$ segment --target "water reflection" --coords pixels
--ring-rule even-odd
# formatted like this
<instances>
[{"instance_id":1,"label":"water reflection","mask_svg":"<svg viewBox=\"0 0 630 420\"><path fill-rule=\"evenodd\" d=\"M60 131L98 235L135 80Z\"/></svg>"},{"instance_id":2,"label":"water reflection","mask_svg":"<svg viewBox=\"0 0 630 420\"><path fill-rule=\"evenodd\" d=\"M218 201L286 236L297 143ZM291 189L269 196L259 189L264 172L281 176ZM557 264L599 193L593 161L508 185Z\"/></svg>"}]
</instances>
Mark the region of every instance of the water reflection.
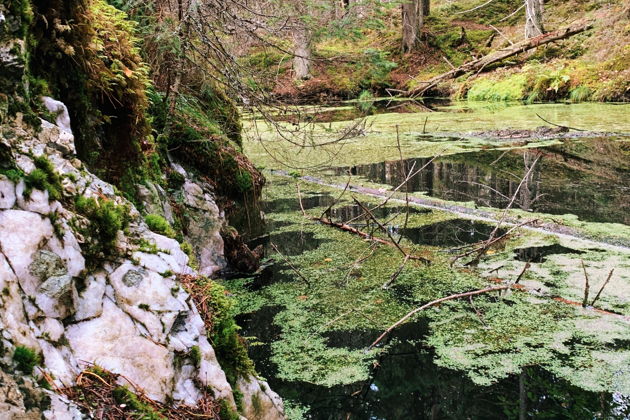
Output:
<instances>
[{"instance_id":1,"label":"water reflection","mask_svg":"<svg viewBox=\"0 0 630 420\"><path fill-rule=\"evenodd\" d=\"M475 243L489 239L495 227L492 225L465 219L455 219L423 226L411 228L400 229L400 234L416 244L449 247ZM504 229L498 229L496 236L500 236L505 233Z\"/></svg>"},{"instance_id":2,"label":"water reflection","mask_svg":"<svg viewBox=\"0 0 630 420\"><path fill-rule=\"evenodd\" d=\"M457 154L436 159L430 163L430 159L423 158L384 162L334 169L336 176L348 173L364 177L371 181L398 187L412 168L417 169L427 165L426 169L411 179L406 185L407 191L424 192L430 196L456 201L473 201L479 205L504 208L516 193L513 207L525 210L556 214L574 214L584 221L630 223L630 202L627 198L630 191L630 167L625 159L627 143L622 142L592 140L586 143L578 142L542 149L523 149L504 152L495 150Z\"/></svg>"}]
</instances>

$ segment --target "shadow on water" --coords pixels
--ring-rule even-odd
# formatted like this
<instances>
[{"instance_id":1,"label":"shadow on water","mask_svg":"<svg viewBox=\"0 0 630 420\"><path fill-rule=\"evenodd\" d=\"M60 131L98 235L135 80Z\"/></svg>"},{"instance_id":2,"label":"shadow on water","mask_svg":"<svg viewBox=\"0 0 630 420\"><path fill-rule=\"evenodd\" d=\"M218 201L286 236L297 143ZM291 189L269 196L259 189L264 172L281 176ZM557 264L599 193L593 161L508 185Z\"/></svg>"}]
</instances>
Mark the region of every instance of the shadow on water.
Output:
<instances>
[{"instance_id":1,"label":"shadow on water","mask_svg":"<svg viewBox=\"0 0 630 420\"><path fill-rule=\"evenodd\" d=\"M513 376L486 387L474 384L464 373L437 366L433 361L435 354L421 342L427 331L427 324L422 322L404 325L391 336L389 350L374 364L368 381L345 385L326 387L298 381L284 381L277 378L277 368L271 360L270 343L280 338L281 330L273 321L281 307L266 307L254 313L241 315L237 319L243 328L243 334L263 343L250 348L250 353L260 374L269 380L270 386L284 398L292 400L308 407L307 419L381 419L385 420L412 419L506 419L533 418L566 419L626 418L630 413L629 401L620 395L590 392L573 386L538 367L527 367L522 374ZM366 348L381 332L374 330L357 331L335 331L325 334L330 347Z\"/></svg>"},{"instance_id":2,"label":"shadow on water","mask_svg":"<svg viewBox=\"0 0 630 420\"><path fill-rule=\"evenodd\" d=\"M538 247L519 248L514 251L516 260L526 262L541 263L546 261L546 257L550 255L561 254L582 254L585 252L562 246L558 244Z\"/></svg>"},{"instance_id":3,"label":"shadow on water","mask_svg":"<svg viewBox=\"0 0 630 420\"><path fill-rule=\"evenodd\" d=\"M532 165L539 153L541 157L518 193L514 204L515 208L553 214L575 214L585 221L598 222L612 222L630 224L630 201L626 200L630 192L630 165L626 159L628 142L600 139L580 142L574 141L541 149L523 149L508 151L483 151L457 154L438 158L431 162L425 158L390 161L335 169L334 174L339 175L350 173L366 178L371 181L393 186L401 185L405 174L413 167L418 168L428 164L427 168L407 183L407 191L424 192L430 196L453 201L473 201L479 205L501 208L505 207L517 190L519 184Z\"/></svg>"}]
</instances>

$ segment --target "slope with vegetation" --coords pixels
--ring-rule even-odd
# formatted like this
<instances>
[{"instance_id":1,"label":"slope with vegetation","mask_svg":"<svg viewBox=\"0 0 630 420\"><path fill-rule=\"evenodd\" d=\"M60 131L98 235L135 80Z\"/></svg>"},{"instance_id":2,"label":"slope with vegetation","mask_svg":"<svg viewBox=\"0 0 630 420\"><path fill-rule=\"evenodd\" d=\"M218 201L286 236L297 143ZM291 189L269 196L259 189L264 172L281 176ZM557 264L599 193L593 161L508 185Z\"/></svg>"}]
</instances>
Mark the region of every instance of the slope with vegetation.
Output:
<instances>
[{"instance_id":1,"label":"slope with vegetation","mask_svg":"<svg viewBox=\"0 0 630 420\"><path fill-rule=\"evenodd\" d=\"M376 96L402 93L418 87L428 80L463 64L505 47L509 47L525 37L525 13L522 0L494 0L490 2L479 0L447 1L431 1L431 13L425 17L417 47L410 52L402 53L400 8L391 5L384 10L370 9L369 19L359 20L351 32L342 36L334 31L318 37L313 47L312 75L309 79L296 81L288 54L264 45L253 45L242 60L266 76L263 85L278 97L302 103L356 98L368 91ZM484 100L520 100L534 102L555 100L586 101L627 101L629 96L630 76L628 72L630 32L630 11L626 1L570 1L550 0L545 3L544 25L548 33L574 22L593 22L593 29L573 37L536 48L440 85L428 92L425 96L450 96L461 99Z\"/></svg>"}]
</instances>

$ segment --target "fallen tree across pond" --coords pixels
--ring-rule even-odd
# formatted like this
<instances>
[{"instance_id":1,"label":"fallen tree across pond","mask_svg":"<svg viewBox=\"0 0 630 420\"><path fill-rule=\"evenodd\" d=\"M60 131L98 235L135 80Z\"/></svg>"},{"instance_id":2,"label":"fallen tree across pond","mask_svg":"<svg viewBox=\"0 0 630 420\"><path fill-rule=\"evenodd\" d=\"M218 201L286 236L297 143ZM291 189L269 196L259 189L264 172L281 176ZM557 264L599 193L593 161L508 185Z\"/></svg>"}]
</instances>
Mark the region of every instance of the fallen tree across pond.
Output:
<instances>
[{"instance_id":1,"label":"fallen tree across pond","mask_svg":"<svg viewBox=\"0 0 630 420\"><path fill-rule=\"evenodd\" d=\"M501 61L518 54L545 44L568 38L572 36L583 32L593 27L593 21L578 21L564 28L544 34L535 38L527 39L491 53L478 59L471 61L440 75L433 78L406 92L406 96L421 96L426 92L434 88L440 83L447 80L453 79L469 72L480 72L490 65Z\"/></svg>"}]
</instances>

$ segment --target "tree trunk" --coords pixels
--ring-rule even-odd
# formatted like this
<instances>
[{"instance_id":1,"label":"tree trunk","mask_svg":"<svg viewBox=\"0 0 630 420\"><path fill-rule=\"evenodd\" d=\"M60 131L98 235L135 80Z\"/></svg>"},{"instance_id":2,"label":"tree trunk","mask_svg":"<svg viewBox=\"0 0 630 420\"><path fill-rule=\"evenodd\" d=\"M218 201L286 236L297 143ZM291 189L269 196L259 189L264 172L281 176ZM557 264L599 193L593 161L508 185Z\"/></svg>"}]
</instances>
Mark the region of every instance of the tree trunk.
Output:
<instances>
[{"instance_id":1,"label":"tree trunk","mask_svg":"<svg viewBox=\"0 0 630 420\"><path fill-rule=\"evenodd\" d=\"M430 15L430 0L422 0L422 6L423 16L425 16L425 17Z\"/></svg>"},{"instance_id":2,"label":"tree trunk","mask_svg":"<svg viewBox=\"0 0 630 420\"><path fill-rule=\"evenodd\" d=\"M426 0L409 0L402 4L402 47L403 53L411 52L416 49L419 43L421 31L424 23L424 15L423 2Z\"/></svg>"},{"instance_id":3,"label":"tree trunk","mask_svg":"<svg viewBox=\"0 0 630 420\"><path fill-rule=\"evenodd\" d=\"M544 10L544 0L525 0L526 12L526 21L525 32L526 38L534 38L544 34L543 18Z\"/></svg>"},{"instance_id":4,"label":"tree trunk","mask_svg":"<svg viewBox=\"0 0 630 420\"><path fill-rule=\"evenodd\" d=\"M294 44L294 55L293 64L294 76L296 80L305 80L311 78L311 63L312 59L311 42L311 34L308 28L303 23L299 22L293 32Z\"/></svg>"}]
</instances>

